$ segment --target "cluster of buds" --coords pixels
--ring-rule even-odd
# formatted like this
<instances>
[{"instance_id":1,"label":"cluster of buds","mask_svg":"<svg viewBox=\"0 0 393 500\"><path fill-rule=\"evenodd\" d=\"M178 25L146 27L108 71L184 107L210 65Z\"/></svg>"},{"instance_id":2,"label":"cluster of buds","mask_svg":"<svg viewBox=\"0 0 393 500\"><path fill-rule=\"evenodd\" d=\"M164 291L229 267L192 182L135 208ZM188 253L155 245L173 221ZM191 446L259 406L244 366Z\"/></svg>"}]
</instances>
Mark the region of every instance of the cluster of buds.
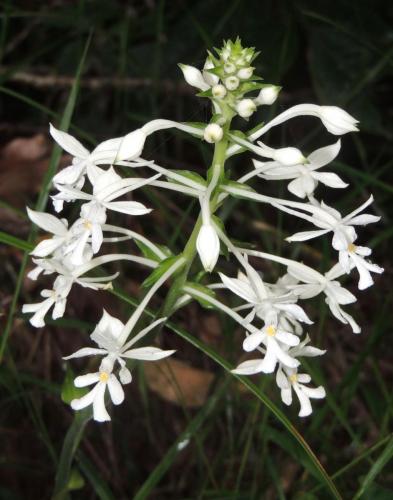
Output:
<instances>
[{"instance_id":1,"label":"cluster of buds","mask_svg":"<svg viewBox=\"0 0 393 500\"><path fill-rule=\"evenodd\" d=\"M211 99L214 107L214 122L221 126L229 119L237 115L247 120L257 109L261 105L270 105L274 103L280 90L278 86L261 83L262 78L253 74L255 69L252 64L259 53L253 48L243 48L239 38L235 42L229 41L225 42L222 49L216 50L217 54L209 53L202 71L192 66L180 64L186 82L202 91L197 95ZM205 135L205 140L209 142L218 142L221 138L219 132L211 133L212 130L218 131L218 127L214 129L210 126ZM248 93L259 91L258 95L254 97L246 97Z\"/></svg>"},{"instance_id":2,"label":"cluster of buds","mask_svg":"<svg viewBox=\"0 0 393 500\"><path fill-rule=\"evenodd\" d=\"M315 116L330 134L338 136L357 130L357 120L338 107L301 104L288 109L254 131L240 135L230 130L231 121L236 115L247 119L261 105L271 105L277 97L279 87L259 83L252 64L258 54L251 48L245 48L237 41L227 41L214 57L210 52L203 69L181 65L186 82L202 91L198 95L211 100L213 117L210 123L189 124L160 119L154 120L122 137L106 140L90 152L74 137L51 126L50 131L55 141L73 157L71 164L52 179L56 191L52 197L55 211L62 212L65 203L81 202L79 215L73 223L48 213L27 210L31 221L53 236L40 242L31 253L36 266L28 275L35 280L40 274L55 275L52 289L42 290L43 302L24 305L23 312L32 314L30 321L34 327L44 327L46 314L53 306L52 319L60 318L65 312L68 294L75 284L97 290L110 288L117 274L105 276L88 276L89 272L109 262L125 260L154 270L144 284L150 287L143 299L125 324L105 311L91 335L96 347L84 347L64 359L96 355L100 360L97 371L75 378L76 387L94 386L85 395L72 401L71 405L76 411L92 404L94 418L99 421L111 419L105 407L106 388L115 406L125 399L123 386L132 381L127 359L153 361L173 354L173 350L163 350L155 346L133 348L134 344L181 307L185 307L192 299L224 312L245 329L243 351L256 353L256 357L241 362L232 372L241 375L275 372L283 403L291 405L293 391L300 402L300 417L312 413L310 399L325 397L324 387L310 387L311 376L300 370L302 357L322 356L326 351L310 345L309 326L314 322L303 309L301 302L321 294L334 317L357 333L362 329L343 307L356 301L356 296L341 285L338 279L356 269L359 275L358 288L364 290L373 284L372 273L382 274L383 269L368 260L372 249L358 245L357 227L379 221L378 215L361 213L373 200L372 196L346 216L317 198L315 193L319 186L342 189L348 186L335 172L321 170L335 159L341 148L340 140L306 155L296 147L291 146L275 149L258 140L268 131L290 119L300 116ZM316 226L288 237L287 242L301 242L332 233L332 247L337 253L337 260L328 272L323 274L302 262L257 250L239 247L226 231L216 212L230 196L268 205ZM168 190L200 200L200 213L185 249L178 255L126 227L107 223L111 212L121 213L128 217L148 215L151 210L139 201L121 199L143 186ZM169 128L176 128L215 145L213 161L204 178L195 172L168 169L142 157L144 146L150 134ZM165 315L135 333L138 322L153 295L169 279L175 280L163 308ZM248 183L259 178L265 181L288 180L287 190L302 201L267 196L252 188ZM225 170L226 162L234 153L251 152L254 156L250 171L235 181L229 181ZM284 267L283 275L275 280L260 274L250 263L256 258L277 263ZM97 255L105 244L128 240L134 241L142 255L112 253ZM220 264L220 250L236 258L238 272L234 277L218 272L219 282L212 279ZM223 290L231 291L242 303L231 308L219 297ZM203 268L191 275L193 260L198 254ZM148 177L120 175L135 170L150 172ZM253 98L244 96L258 92Z\"/></svg>"}]
</instances>

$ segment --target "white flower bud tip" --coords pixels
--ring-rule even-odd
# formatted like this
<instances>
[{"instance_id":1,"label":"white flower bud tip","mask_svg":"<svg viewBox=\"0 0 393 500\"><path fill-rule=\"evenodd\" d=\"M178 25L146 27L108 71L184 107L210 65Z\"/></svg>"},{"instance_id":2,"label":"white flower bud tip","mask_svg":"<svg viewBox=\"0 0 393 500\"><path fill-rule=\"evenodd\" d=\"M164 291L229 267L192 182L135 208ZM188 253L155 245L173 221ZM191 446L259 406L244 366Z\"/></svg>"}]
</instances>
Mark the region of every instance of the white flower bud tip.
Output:
<instances>
[{"instance_id":1,"label":"white flower bud tip","mask_svg":"<svg viewBox=\"0 0 393 500\"><path fill-rule=\"evenodd\" d=\"M220 99L224 98L227 93L227 91L224 85L220 84L218 84L213 87L212 88L212 94L214 98Z\"/></svg>"},{"instance_id":2,"label":"white flower bud tip","mask_svg":"<svg viewBox=\"0 0 393 500\"><path fill-rule=\"evenodd\" d=\"M357 125L359 121L354 118L348 113L342 109L338 107L334 106L321 106L318 114L320 118L327 130L331 133L335 135L341 135L350 132L358 131Z\"/></svg>"},{"instance_id":3,"label":"white flower bud tip","mask_svg":"<svg viewBox=\"0 0 393 500\"><path fill-rule=\"evenodd\" d=\"M204 91L209 89L209 86L204 79L201 71L194 67L189 65L179 64L180 69L181 68L184 77L187 83L192 86L200 89Z\"/></svg>"},{"instance_id":4,"label":"white flower bud tip","mask_svg":"<svg viewBox=\"0 0 393 500\"><path fill-rule=\"evenodd\" d=\"M242 68L238 71L237 76L238 76L240 80L246 80L250 78L252 76L254 68L250 67L246 67L248 68Z\"/></svg>"},{"instance_id":5,"label":"white flower bud tip","mask_svg":"<svg viewBox=\"0 0 393 500\"><path fill-rule=\"evenodd\" d=\"M220 248L220 244L218 236L214 228L211 224L203 224L200 230L198 235L196 244L197 250L203 266L206 271L212 272L217 262L219 255Z\"/></svg>"},{"instance_id":6,"label":"white flower bud tip","mask_svg":"<svg viewBox=\"0 0 393 500\"><path fill-rule=\"evenodd\" d=\"M223 130L219 125L215 123L208 124L204 131L204 138L206 142L210 143L214 143L218 142L222 139L223 135Z\"/></svg>"},{"instance_id":7,"label":"white flower bud tip","mask_svg":"<svg viewBox=\"0 0 393 500\"><path fill-rule=\"evenodd\" d=\"M231 76L227 78L226 78L224 83L225 83L226 88L231 91L235 90L238 88L239 84L239 79L235 76Z\"/></svg>"},{"instance_id":8,"label":"white flower bud tip","mask_svg":"<svg viewBox=\"0 0 393 500\"><path fill-rule=\"evenodd\" d=\"M269 105L273 104L276 100L281 88L277 86L271 85L272 86L267 86L261 89L259 94L256 98L255 100L256 104L261 105Z\"/></svg>"},{"instance_id":9,"label":"white flower bud tip","mask_svg":"<svg viewBox=\"0 0 393 500\"><path fill-rule=\"evenodd\" d=\"M243 99L237 103L236 108L237 112L240 116L244 118L248 118L255 112L256 108L256 106L252 99Z\"/></svg>"},{"instance_id":10,"label":"white flower bud tip","mask_svg":"<svg viewBox=\"0 0 393 500\"><path fill-rule=\"evenodd\" d=\"M284 148L278 149L274 152L273 159L283 165L288 166L297 165L306 163L307 159L303 155L299 149L291 147Z\"/></svg>"}]
</instances>

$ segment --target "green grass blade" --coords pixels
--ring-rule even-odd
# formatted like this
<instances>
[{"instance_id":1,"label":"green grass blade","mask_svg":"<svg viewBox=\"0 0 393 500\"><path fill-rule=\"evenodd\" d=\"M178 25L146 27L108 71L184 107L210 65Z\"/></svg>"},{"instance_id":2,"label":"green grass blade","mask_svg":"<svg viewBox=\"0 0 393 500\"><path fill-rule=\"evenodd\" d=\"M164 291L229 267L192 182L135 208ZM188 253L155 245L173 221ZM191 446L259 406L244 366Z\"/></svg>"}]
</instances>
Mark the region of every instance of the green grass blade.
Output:
<instances>
[{"instance_id":1,"label":"green grass blade","mask_svg":"<svg viewBox=\"0 0 393 500\"><path fill-rule=\"evenodd\" d=\"M17 248L26 252L30 252L33 248L33 245L27 241L18 238L1 231L0 232L0 242L13 247Z\"/></svg>"},{"instance_id":2,"label":"green grass blade","mask_svg":"<svg viewBox=\"0 0 393 500\"><path fill-rule=\"evenodd\" d=\"M17 304L25 273L26 266L29 258L28 252L24 253L12 301L10 307L6 325L2 337L0 345L0 363L3 357L9 335L12 328ZM87 41L76 72L74 83L71 89L70 93L60 125L60 130L67 130L69 126L74 109L79 90L79 84L91 38L91 33ZM51 180L57 169L61 155L61 148L56 145L53 149L48 170L45 175L42 188L35 208L39 211L44 210L46 205L49 194ZM31 244L35 241L36 229L34 225L29 234L28 243Z\"/></svg>"},{"instance_id":3,"label":"green grass blade","mask_svg":"<svg viewBox=\"0 0 393 500\"><path fill-rule=\"evenodd\" d=\"M282 424L286 429L296 440L306 453L314 467L317 474L331 493L332 497L338 499L342 498L329 475L308 444L286 416L265 394L261 393L258 387L249 380L244 377L231 373L232 368L228 362L212 349L204 344L184 330L171 322L167 322L166 326L178 335L204 353L233 376L261 401L274 415ZM134 306L137 302L118 290L111 292L118 297ZM151 317L155 317L155 314L147 309L144 311Z\"/></svg>"},{"instance_id":4,"label":"green grass blade","mask_svg":"<svg viewBox=\"0 0 393 500\"><path fill-rule=\"evenodd\" d=\"M87 458L84 453L79 450L76 455L76 459L78 464L81 471L86 477L92 486L97 496L101 500L115 500L115 496L108 487L107 485L96 470L94 466Z\"/></svg>"},{"instance_id":5,"label":"green grass blade","mask_svg":"<svg viewBox=\"0 0 393 500\"><path fill-rule=\"evenodd\" d=\"M388 462L392 459L393 455L393 438L391 438L387 445L379 457L374 463L367 474L363 481L361 486L358 491L354 497L354 500L360 499L364 492L370 487L377 476L382 470Z\"/></svg>"},{"instance_id":6,"label":"green grass blade","mask_svg":"<svg viewBox=\"0 0 393 500\"><path fill-rule=\"evenodd\" d=\"M52 500L62 500L68 497L68 487L73 459L82 438L85 427L92 416L91 409L87 409L76 412L73 422L69 428L65 437L56 474L54 490Z\"/></svg>"}]
</instances>

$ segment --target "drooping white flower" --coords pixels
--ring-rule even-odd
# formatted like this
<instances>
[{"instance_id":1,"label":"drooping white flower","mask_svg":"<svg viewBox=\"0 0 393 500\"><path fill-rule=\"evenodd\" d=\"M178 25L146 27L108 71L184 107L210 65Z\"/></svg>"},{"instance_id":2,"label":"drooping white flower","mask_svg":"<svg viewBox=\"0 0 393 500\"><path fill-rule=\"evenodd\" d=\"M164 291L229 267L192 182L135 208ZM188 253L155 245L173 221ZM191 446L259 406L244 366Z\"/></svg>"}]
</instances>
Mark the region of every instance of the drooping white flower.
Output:
<instances>
[{"instance_id":1,"label":"drooping white flower","mask_svg":"<svg viewBox=\"0 0 393 500\"><path fill-rule=\"evenodd\" d=\"M206 271L212 272L217 262L219 256L220 248L220 242L217 233L215 229L211 223L203 223L199 231L196 243L196 247L203 266Z\"/></svg>"},{"instance_id":2,"label":"drooping white flower","mask_svg":"<svg viewBox=\"0 0 393 500\"><path fill-rule=\"evenodd\" d=\"M336 144L318 149L309 155L306 163L297 165L287 166L282 166L274 162L270 162L264 163L253 159L255 168L260 172L258 176L267 180L276 180L293 179L288 185L288 190L293 194L301 198L312 195L319 182L333 188L344 188L348 186L337 174L330 172L318 172L319 169L334 160L340 149L340 140Z\"/></svg>"},{"instance_id":3,"label":"drooping white flower","mask_svg":"<svg viewBox=\"0 0 393 500\"><path fill-rule=\"evenodd\" d=\"M88 356L104 356L98 372L75 378L75 386L80 387L96 384L88 394L71 402L71 407L75 410L79 410L93 404L94 419L98 421L111 420L105 407L104 396L107 387L113 404L121 404L124 399L124 392L121 386L132 381L131 371L126 367L126 359L150 361L160 360L173 354L175 350L163 350L153 346L129 349L135 342L134 338L126 343L122 335L125 325L119 320L109 314L104 310L103 315L97 326L90 337L98 346L97 348L83 348L70 355L62 358L66 360ZM135 336L137 340L142 337L165 319L161 318L150 325ZM113 372L116 361L120 366L119 375L120 383Z\"/></svg>"}]
</instances>

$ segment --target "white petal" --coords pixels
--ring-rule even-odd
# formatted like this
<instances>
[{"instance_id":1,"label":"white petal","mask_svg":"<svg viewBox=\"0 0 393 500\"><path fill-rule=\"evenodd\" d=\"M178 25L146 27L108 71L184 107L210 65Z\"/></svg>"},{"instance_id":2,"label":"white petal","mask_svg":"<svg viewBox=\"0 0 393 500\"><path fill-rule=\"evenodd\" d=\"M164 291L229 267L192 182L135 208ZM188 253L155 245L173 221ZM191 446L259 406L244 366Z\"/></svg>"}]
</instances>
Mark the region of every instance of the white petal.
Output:
<instances>
[{"instance_id":1,"label":"white petal","mask_svg":"<svg viewBox=\"0 0 393 500\"><path fill-rule=\"evenodd\" d=\"M361 214L350 219L350 224L355 225L365 225L378 222L381 218L380 216L376 216L371 214Z\"/></svg>"},{"instance_id":2,"label":"white petal","mask_svg":"<svg viewBox=\"0 0 393 500\"><path fill-rule=\"evenodd\" d=\"M316 186L316 183L310 175L301 175L296 179L290 182L287 187L290 192L296 196L301 198L305 198L307 194L308 195L312 194Z\"/></svg>"},{"instance_id":3,"label":"white petal","mask_svg":"<svg viewBox=\"0 0 393 500\"><path fill-rule=\"evenodd\" d=\"M79 189L83 186L84 181L83 177L85 172L86 166L85 162L80 162L80 163L68 166L60 171L53 177L52 181L55 185L59 184L61 185L63 184L73 186L77 185Z\"/></svg>"},{"instance_id":4,"label":"white petal","mask_svg":"<svg viewBox=\"0 0 393 500\"><path fill-rule=\"evenodd\" d=\"M95 372L97 373L88 373L88 374L76 377L74 381L74 385L77 387L85 387L93 384L99 382L99 373Z\"/></svg>"},{"instance_id":5,"label":"white petal","mask_svg":"<svg viewBox=\"0 0 393 500\"><path fill-rule=\"evenodd\" d=\"M309 374L305 374L304 373L300 374L297 374L297 380L301 383L303 384L308 383L311 381L311 376Z\"/></svg>"},{"instance_id":6,"label":"white petal","mask_svg":"<svg viewBox=\"0 0 393 500\"><path fill-rule=\"evenodd\" d=\"M51 239L46 239L42 241L32 250L31 255L33 255L39 257L46 257L51 254L58 248L63 244L64 240L61 238L49 238Z\"/></svg>"},{"instance_id":7,"label":"white petal","mask_svg":"<svg viewBox=\"0 0 393 500\"><path fill-rule=\"evenodd\" d=\"M281 398L284 404L285 404L288 406L290 406L292 402L292 390L290 386L289 388L285 388L281 389Z\"/></svg>"},{"instance_id":8,"label":"white petal","mask_svg":"<svg viewBox=\"0 0 393 500\"><path fill-rule=\"evenodd\" d=\"M97 165L100 164L111 164L115 161L116 155L120 148L123 137L117 137L119 138L114 138L104 141L97 146L92 152L90 156L90 161Z\"/></svg>"},{"instance_id":9,"label":"white petal","mask_svg":"<svg viewBox=\"0 0 393 500\"><path fill-rule=\"evenodd\" d=\"M50 133L56 142L66 151L75 157L84 159L88 157L89 152L79 141L69 134L63 131L58 130L50 123Z\"/></svg>"},{"instance_id":10,"label":"white petal","mask_svg":"<svg viewBox=\"0 0 393 500\"><path fill-rule=\"evenodd\" d=\"M91 234L92 242L92 247L93 253L98 253L101 247L103 240L103 233L101 225L97 224L93 224L92 227Z\"/></svg>"},{"instance_id":11,"label":"white petal","mask_svg":"<svg viewBox=\"0 0 393 500\"><path fill-rule=\"evenodd\" d=\"M271 339L267 339L266 346L266 353L260 368L265 373L273 373L277 364L278 359L274 348L277 344L275 341L271 341Z\"/></svg>"},{"instance_id":12,"label":"white petal","mask_svg":"<svg viewBox=\"0 0 393 500\"><path fill-rule=\"evenodd\" d=\"M288 380L288 378L284 373L280 365L276 373L276 380L277 386L281 389L286 389L290 388L290 384Z\"/></svg>"},{"instance_id":13,"label":"white petal","mask_svg":"<svg viewBox=\"0 0 393 500\"><path fill-rule=\"evenodd\" d=\"M258 373L262 371L261 364L262 366L262 360L260 359L254 359L252 360L248 360L238 365L235 369L231 370L232 372L237 374L240 375L252 375Z\"/></svg>"},{"instance_id":14,"label":"white petal","mask_svg":"<svg viewBox=\"0 0 393 500\"><path fill-rule=\"evenodd\" d=\"M289 346L295 346L299 344L299 339L300 338L295 335L288 332L281 331L279 330L276 334L276 339L281 342Z\"/></svg>"},{"instance_id":15,"label":"white petal","mask_svg":"<svg viewBox=\"0 0 393 500\"><path fill-rule=\"evenodd\" d=\"M308 160L313 168L319 168L324 166L328 164L336 158L340 150L341 145L341 141L339 140L333 144L319 149L315 151L308 156Z\"/></svg>"},{"instance_id":16,"label":"white petal","mask_svg":"<svg viewBox=\"0 0 393 500\"><path fill-rule=\"evenodd\" d=\"M295 383L293 386L299 400L301 408L300 409L299 416L301 417L305 417L311 414L312 413L312 409L310 401L308 396L304 393L302 389L299 385Z\"/></svg>"},{"instance_id":17,"label":"white petal","mask_svg":"<svg viewBox=\"0 0 393 500\"><path fill-rule=\"evenodd\" d=\"M149 361L153 361L162 359L167 357L173 354L176 350L163 350L159 348L150 346L148 347L144 347L132 349L125 352L121 354L121 356L129 359L133 359Z\"/></svg>"},{"instance_id":18,"label":"white petal","mask_svg":"<svg viewBox=\"0 0 393 500\"><path fill-rule=\"evenodd\" d=\"M324 388L325 387L320 386L316 388L312 388L303 386L305 387L302 387L303 392L310 398L317 399L321 399L325 397L326 396L326 392Z\"/></svg>"},{"instance_id":19,"label":"white petal","mask_svg":"<svg viewBox=\"0 0 393 500\"><path fill-rule=\"evenodd\" d=\"M125 367L122 367L119 372L119 376L121 384L123 385L131 383L132 379L132 377L131 373L129 369Z\"/></svg>"},{"instance_id":20,"label":"white petal","mask_svg":"<svg viewBox=\"0 0 393 500\"><path fill-rule=\"evenodd\" d=\"M248 352L252 351L253 350L260 345L260 344L264 339L266 335L263 331L259 331L253 333L246 337L244 341L243 342L243 349Z\"/></svg>"},{"instance_id":21,"label":"white petal","mask_svg":"<svg viewBox=\"0 0 393 500\"><path fill-rule=\"evenodd\" d=\"M129 215L137 215L135 216L144 215L150 213L152 209L145 207L142 203L133 201L119 201L115 202L102 203L105 207L111 210Z\"/></svg>"},{"instance_id":22,"label":"white petal","mask_svg":"<svg viewBox=\"0 0 393 500\"><path fill-rule=\"evenodd\" d=\"M111 420L109 415L106 409L105 404L104 396L105 394L106 384L100 382L97 386L97 391L93 401L93 416L94 420L101 422Z\"/></svg>"},{"instance_id":23,"label":"white petal","mask_svg":"<svg viewBox=\"0 0 393 500\"><path fill-rule=\"evenodd\" d=\"M124 391L120 383L114 374L111 374L107 384L110 396L113 403L113 404L117 405L121 404L124 400Z\"/></svg>"},{"instance_id":24,"label":"white petal","mask_svg":"<svg viewBox=\"0 0 393 500\"><path fill-rule=\"evenodd\" d=\"M329 229L324 229L320 230L314 230L295 233L295 234L291 236L286 238L286 241L292 242L295 241L305 241L322 235L327 233L331 230Z\"/></svg>"},{"instance_id":25,"label":"white petal","mask_svg":"<svg viewBox=\"0 0 393 500\"><path fill-rule=\"evenodd\" d=\"M101 354L105 354L108 352L107 351L103 349L91 348L82 348L68 356L63 357L64 360L70 360L68 359L78 358L86 356Z\"/></svg>"},{"instance_id":26,"label":"white petal","mask_svg":"<svg viewBox=\"0 0 393 500\"><path fill-rule=\"evenodd\" d=\"M31 221L42 229L58 236L65 236L68 230L66 225L61 220L54 216L50 214L44 212L40 212L32 210L27 207L28 215Z\"/></svg>"},{"instance_id":27,"label":"white petal","mask_svg":"<svg viewBox=\"0 0 393 500\"><path fill-rule=\"evenodd\" d=\"M98 385L96 385L91 391L81 398L72 400L70 404L73 410L80 410L92 404L96 395L98 389Z\"/></svg>"},{"instance_id":28,"label":"white petal","mask_svg":"<svg viewBox=\"0 0 393 500\"><path fill-rule=\"evenodd\" d=\"M223 274L224 273L219 273L220 276L225 286L234 293L242 298L247 302L253 304L257 303L257 298L255 293L253 289L248 282L235 278L230 278Z\"/></svg>"},{"instance_id":29,"label":"white petal","mask_svg":"<svg viewBox=\"0 0 393 500\"><path fill-rule=\"evenodd\" d=\"M344 188L348 187L349 184L345 183L337 174L330 172L313 172L312 176L320 182L330 187L335 188Z\"/></svg>"}]
</instances>

